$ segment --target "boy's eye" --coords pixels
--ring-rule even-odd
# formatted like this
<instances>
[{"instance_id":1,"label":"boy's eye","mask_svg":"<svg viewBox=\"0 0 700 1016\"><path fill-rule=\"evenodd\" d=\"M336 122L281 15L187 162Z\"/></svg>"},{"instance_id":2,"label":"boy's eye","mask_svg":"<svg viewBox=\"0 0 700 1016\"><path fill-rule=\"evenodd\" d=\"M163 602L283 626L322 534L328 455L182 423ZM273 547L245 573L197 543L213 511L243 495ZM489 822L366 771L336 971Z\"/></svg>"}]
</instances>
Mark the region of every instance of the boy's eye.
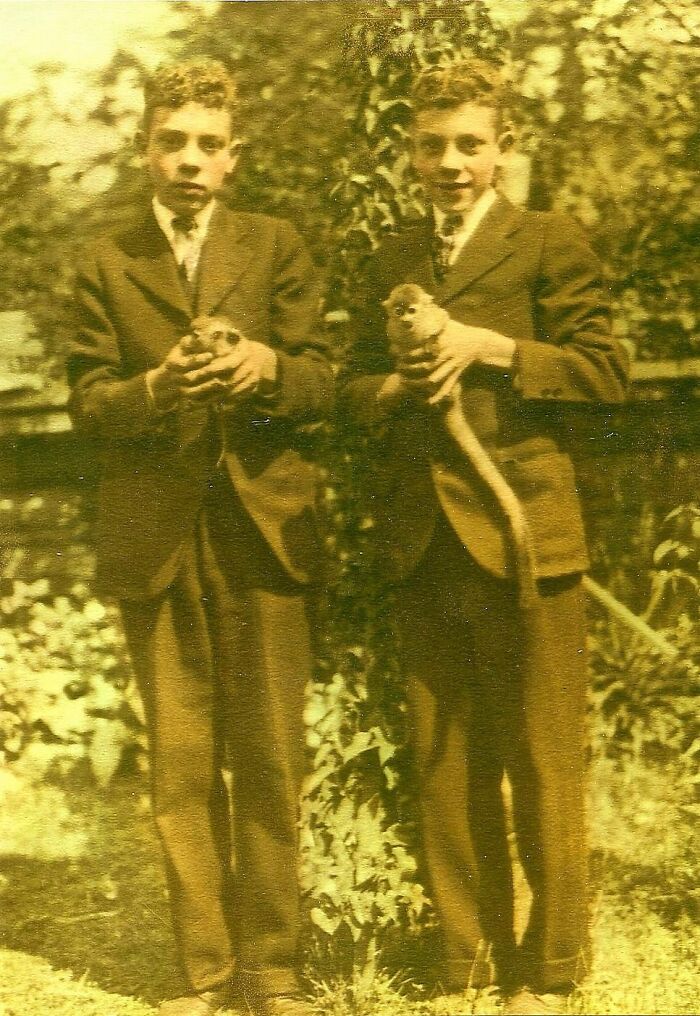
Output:
<instances>
[{"instance_id":1,"label":"boy's eye","mask_svg":"<svg viewBox=\"0 0 700 1016\"><path fill-rule=\"evenodd\" d=\"M208 153L213 153L224 148L224 140L217 138L203 138L200 143L200 146L202 150Z\"/></svg>"},{"instance_id":2,"label":"boy's eye","mask_svg":"<svg viewBox=\"0 0 700 1016\"><path fill-rule=\"evenodd\" d=\"M443 144L441 140L436 138L424 138L419 143L419 147L422 153L426 155L435 155L440 153L443 147Z\"/></svg>"},{"instance_id":3,"label":"boy's eye","mask_svg":"<svg viewBox=\"0 0 700 1016\"><path fill-rule=\"evenodd\" d=\"M167 151L176 151L184 145L184 136L177 133L160 133L158 140L161 148Z\"/></svg>"},{"instance_id":4,"label":"boy's eye","mask_svg":"<svg viewBox=\"0 0 700 1016\"><path fill-rule=\"evenodd\" d=\"M464 154L474 154L486 143L486 139L485 139L476 135L469 134L458 137L456 141L457 146L460 152Z\"/></svg>"}]
</instances>

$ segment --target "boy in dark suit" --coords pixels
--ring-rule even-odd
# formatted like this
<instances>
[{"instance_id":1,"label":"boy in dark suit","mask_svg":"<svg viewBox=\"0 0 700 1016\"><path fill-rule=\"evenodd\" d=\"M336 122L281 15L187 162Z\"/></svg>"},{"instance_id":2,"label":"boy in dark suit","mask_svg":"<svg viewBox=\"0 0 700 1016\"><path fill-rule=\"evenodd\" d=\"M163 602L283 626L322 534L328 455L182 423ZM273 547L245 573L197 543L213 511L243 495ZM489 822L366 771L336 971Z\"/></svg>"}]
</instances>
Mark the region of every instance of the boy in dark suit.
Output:
<instances>
[{"instance_id":1,"label":"boy in dark suit","mask_svg":"<svg viewBox=\"0 0 700 1016\"><path fill-rule=\"evenodd\" d=\"M386 428L382 446L387 468L376 484L376 540L386 574L395 582L400 651L407 681L425 864L444 938L446 983L455 991L494 983L506 991L508 1013L559 1011L584 967L588 950L584 789L585 636L581 576L588 563L577 494L559 407L568 402L617 402L624 397L626 357L614 341L596 259L572 222L557 214L520 211L494 190L494 180L510 139L503 120L503 91L496 68L477 62L425 71L416 82L413 98L412 160L432 207L428 218L387 239L373 258L369 296L341 396L346 410L358 423L370 419ZM499 505L450 437L431 397L460 380L465 417L521 503L532 535L538 589L535 606L521 611L507 521ZM387 343L382 301L399 283L418 283L454 321L437 352L425 349L398 359ZM518 852L534 899L521 942L514 932L514 896L503 786L504 774L509 779Z\"/></svg>"},{"instance_id":2,"label":"boy in dark suit","mask_svg":"<svg viewBox=\"0 0 700 1016\"><path fill-rule=\"evenodd\" d=\"M78 332L68 360L74 427L98 442L103 462L96 536L99 588L120 600L124 626L145 706L151 745L154 813L165 854L175 932L188 992L161 1005L163 1016L209 1016L230 1000L234 973L240 974L251 1011L268 1016L303 1016L311 1011L300 994L296 971L299 909L296 863L298 799L303 757L302 703L312 659L309 621L310 593L320 565L314 518L316 474L297 425L318 419L328 408L332 387L326 349L314 330L318 294L309 257L291 226L263 215L231 212L216 197L237 161L235 86L221 64L203 61L160 68L148 83L140 148L152 183L154 198L141 221L99 241L78 270ZM231 348L191 353L180 342L201 315L226 317L240 335ZM221 772L226 764L233 770L233 843L229 797ZM235 880L231 873L232 846L235 850Z\"/></svg>"}]
</instances>

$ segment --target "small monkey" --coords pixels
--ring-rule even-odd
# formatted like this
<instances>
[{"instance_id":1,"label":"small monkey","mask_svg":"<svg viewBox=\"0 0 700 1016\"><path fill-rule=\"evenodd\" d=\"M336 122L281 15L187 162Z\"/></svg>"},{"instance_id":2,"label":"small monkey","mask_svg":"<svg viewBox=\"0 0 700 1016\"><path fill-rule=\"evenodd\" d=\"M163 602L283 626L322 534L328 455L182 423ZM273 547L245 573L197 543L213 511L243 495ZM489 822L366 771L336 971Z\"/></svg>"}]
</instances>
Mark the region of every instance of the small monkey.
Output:
<instances>
[{"instance_id":1,"label":"small monkey","mask_svg":"<svg viewBox=\"0 0 700 1016\"><path fill-rule=\"evenodd\" d=\"M393 348L403 354L416 351L420 348L430 348L438 339L450 319L447 311L435 303L433 298L418 285L407 283L395 287L383 304L388 314L387 333Z\"/></svg>"},{"instance_id":2,"label":"small monkey","mask_svg":"<svg viewBox=\"0 0 700 1016\"><path fill-rule=\"evenodd\" d=\"M241 334L228 318L218 317L200 316L191 322L191 332L180 340L180 348L182 353L189 354L210 352L215 356L225 355L234 347L241 338Z\"/></svg>"},{"instance_id":3,"label":"small monkey","mask_svg":"<svg viewBox=\"0 0 700 1016\"><path fill-rule=\"evenodd\" d=\"M446 428L464 454L477 475L492 493L507 519L512 538L522 607L530 606L536 594L534 547L529 526L519 500L476 436L464 413L461 396L462 385L457 381L448 393L440 399L438 406L442 409ZM439 348L440 338L451 321L447 311L435 303L432 297L416 284L408 283L395 287L383 305L387 313L387 334L394 352L402 355L422 349Z\"/></svg>"},{"instance_id":4,"label":"small monkey","mask_svg":"<svg viewBox=\"0 0 700 1016\"><path fill-rule=\"evenodd\" d=\"M191 331L180 340L180 349L183 354L211 353L213 357L223 356L232 350L241 339L241 333L228 318L221 316L200 316L191 322ZM213 403L220 437L221 449L218 464L222 462L227 450L227 437L223 411L223 401ZM190 404L196 406L195 399L189 399Z\"/></svg>"}]
</instances>

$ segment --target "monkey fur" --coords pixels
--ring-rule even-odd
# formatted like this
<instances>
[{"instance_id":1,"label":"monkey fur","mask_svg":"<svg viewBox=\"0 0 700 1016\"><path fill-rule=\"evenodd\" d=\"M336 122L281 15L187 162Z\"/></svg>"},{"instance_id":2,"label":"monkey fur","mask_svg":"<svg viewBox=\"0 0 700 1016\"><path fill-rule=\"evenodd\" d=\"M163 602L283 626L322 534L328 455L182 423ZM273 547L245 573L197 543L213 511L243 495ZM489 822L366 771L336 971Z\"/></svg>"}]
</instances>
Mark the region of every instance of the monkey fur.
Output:
<instances>
[{"instance_id":1,"label":"monkey fur","mask_svg":"<svg viewBox=\"0 0 700 1016\"><path fill-rule=\"evenodd\" d=\"M180 340L181 353L190 354L209 352L216 356L222 356L229 352L239 341L241 334L227 317L218 317L200 316L191 322L191 332Z\"/></svg>"},{"instance_id":2,"label":"monkey fur","mask_svg":"<svg viewBox=\"0 0 700 1016\"><path fill-rule=\"evenodd\" d=\"M228 318L221 316L201 316L191 321L191 331L179 340L180 351L184 354L211 353L214 357L223 356L232 350L241 338L241 333ZM226 427L223 412L223 402L214 402L213 408L220 436L221 448L218 464L222 462L227 450L227 440ZM198 408L196 403L189 402L194 408Z\"/></svg>"},{"instance_id":3,"label":"monkey fur","mask_svg":"<svg viewBox=\"0 0 700 1016\"><path fill-rule=\"evenodd\" d=\"M449 392L439 403L446 427L479 478L493 494L507 521L512 539L521 606L528 609L536 598L536 573L534 549L530 528L519 500L476 436L464 413L461 396L462 386L458 380ZM409 283L396 286L383 304L387 314L387 334L394 352L401 356L422 348L429 350L439 348L441 337L451 322L448 312L434 302L433 298L416 284Z\"/></svg>"}]
</instances>

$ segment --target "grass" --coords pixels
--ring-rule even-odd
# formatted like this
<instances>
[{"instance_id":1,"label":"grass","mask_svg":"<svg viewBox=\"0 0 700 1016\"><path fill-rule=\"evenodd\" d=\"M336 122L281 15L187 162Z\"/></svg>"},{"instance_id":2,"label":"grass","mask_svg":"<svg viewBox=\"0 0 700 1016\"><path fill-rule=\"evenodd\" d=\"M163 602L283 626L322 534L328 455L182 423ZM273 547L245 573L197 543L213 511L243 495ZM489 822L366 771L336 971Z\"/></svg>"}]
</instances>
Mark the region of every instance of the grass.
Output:
<instances>
[{"instance_id":1,"label":"grass","mask_svg":"<svg viewBox=\"0 0 700 1016\"><path fill-rule=\"evenodd\" d=\"M0 995L12 1016L30 1016L47 1011L56 986L55 978L46 978L47 990L34 998L48 963L54 971L68 972L82 999L92 987L110 995L110 1009L98 1008L99 1013L141 1013L179 987L171 972L177 968L159 853L148 815L141 781L117 781L105 792L99 792L86 780L68 790L65 800L75 820L65 841L70 850L63 857L57 841L52 854L46 851L52 828L58 841L66 833L65 814L57 828L55 799L42 788L27 797L22 807L15 803L11 817L0 818L0 840L5 846L2 870L0 933L0 982L6 995L8 984L17 984L17 969L30 970L33 958L42 967L26 997L13 989L11 1005ZM74 1013L87 1016L93 1009L79 1005L76 997ZM35 850L29 850L31 826L35 834ZM141 1000L141 1008L133 1009L132 997ZM59 994L68 990L63 975ZM10 850L13 832L16 850ZM124 1000L120 1009L116 997Z\"/></svg>"},{"instance_id":2,"label":"grass","mask_svg":"<svg viewBox=\"0 0 700 1016\"><path fill-rule=\"evenodd\" d=\"M21 793L0 787L0 850L4 856L0 881L0 1016L145 1016L153 1013L158 1001L179 991L159 852L148 816L142 781L122 778L101 794L86 780L62 793L48 785ZM570 1003L570 1013L619 1014L700 1014L698 867L691 820L679 809L680 797L671 769L634 762L619 765L603 760L593 768L593 852L596 877L594 932L596 963L588 979ZM460 1016L499 1013L499 999L488 991L454 998L429 998L415 985L380 975L364 983L322 983L315 986L318 1011L329 1016Z\"/></svg>"}]
</instances>

